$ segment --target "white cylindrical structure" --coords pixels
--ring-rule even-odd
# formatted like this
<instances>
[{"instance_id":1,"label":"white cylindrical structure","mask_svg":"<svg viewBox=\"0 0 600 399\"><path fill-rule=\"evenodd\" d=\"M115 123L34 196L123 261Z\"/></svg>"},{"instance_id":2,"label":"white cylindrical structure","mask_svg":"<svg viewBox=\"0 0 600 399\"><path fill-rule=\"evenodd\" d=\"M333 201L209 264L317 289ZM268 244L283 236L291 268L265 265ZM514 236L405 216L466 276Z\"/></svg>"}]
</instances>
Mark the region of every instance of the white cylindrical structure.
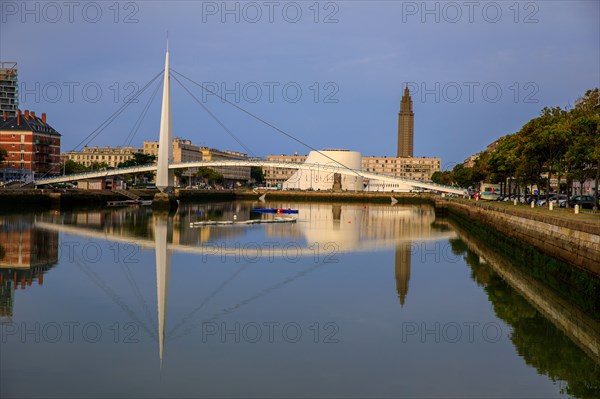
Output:
<instances>
[{"instance_id":1,"label":"white cylindrical structure","mask_svg":"<svg viewBox=\"0 0 600 399\"><path fill-rule=\"evenodd\" d=\"M283 189L289 189L306 190L311 189L316 191L321 190L330 190L334 188L335 173L327 169L326 166L344 167L355 171L358 173L341 174L341 190L348 191L363 191L363 178L358 174L362 169L362 156L360 152L345 150L330 150L311 151L307 157L305 163L313 165L321 165L325 166L322 171L318 168L311 170L306 170L298 169L283 185Z\"/></svg>"}]
</instances>

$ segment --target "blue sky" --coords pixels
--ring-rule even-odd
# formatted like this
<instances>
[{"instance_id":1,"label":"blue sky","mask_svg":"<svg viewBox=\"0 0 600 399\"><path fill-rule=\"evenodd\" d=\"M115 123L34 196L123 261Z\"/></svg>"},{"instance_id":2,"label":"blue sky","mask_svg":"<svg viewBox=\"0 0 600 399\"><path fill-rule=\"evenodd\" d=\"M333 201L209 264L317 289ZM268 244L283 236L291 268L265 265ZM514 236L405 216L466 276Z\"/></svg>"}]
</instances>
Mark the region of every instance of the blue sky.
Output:
<instances>
[{"instance_id":1,"label":"blue sky","mask_svg":"<svg viewBox=\"0 0 600 399\"><path fill-rule=\"evenodd\" d=\"M568 106L588 89L600 86L600 9L598 1L525 1L471 2L353 1L241 2L183 1L81 2L4 2L0 3L0 61L18 61L22 108L47 113L49 123L63 134L62 151L72 149L122 105L125 98L163 69L166 31L170 39L171 67L198 82L209 85L231 101L317 148L348 148L369 155L395 156L398 109L404 83L411 82L415 116L415 156L441 156L443 167L450 167L504 134L515 132L545 106ZM257 156L295 152L308 153L308 149L259 123L212 96L204 96L201 89L188 83L187 87ZM199 144L225 149L244 151L176 82L172 81L174 134ZM89 145L123 145L151 96L152 86ZM133 146L158 137L160 95L159 91L132 142Z\"/></svg>"}]
</instances>

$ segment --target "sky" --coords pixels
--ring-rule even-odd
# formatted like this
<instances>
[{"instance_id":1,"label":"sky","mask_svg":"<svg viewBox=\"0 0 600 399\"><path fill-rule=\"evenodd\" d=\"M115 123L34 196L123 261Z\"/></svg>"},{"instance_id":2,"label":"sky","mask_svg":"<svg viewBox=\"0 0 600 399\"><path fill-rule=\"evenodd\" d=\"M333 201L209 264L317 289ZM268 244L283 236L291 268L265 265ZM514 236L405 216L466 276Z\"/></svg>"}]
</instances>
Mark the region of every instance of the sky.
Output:
<instances>
[{"instance_id":1,"label":"sky","mask_svg":"<svg viewBox=\"0 0 600 399\"><path fill-rule=\"evenodd\" d=\"M192 83L173 72L171 81L173 134L201 145L263 156L269 154L309 153L308 146L319 149L338 148L360 151L365 156L396 156L398 108L405 84L411 89L415 119L415 156L442 157L442 169L448 169L505 134L514 133L547 106L569 107L587 90L600 86L600 6L598 1L256 1L90 1L0 1L0 61L18 62L20 108L48 114L48 123L62 134L62 152L84 145L142 145L144 140L158 140L162 86L159 77L134 102L128 101L163 69L167 35L172 69L197 83ZM199 84L299 140L295 141L202 89ZM124 104L128 107L91 141L85 139ZM177 77L194 97L187 92L173 77ZM227 127L227 132L205 109Z\"/></svg>"}]
</instances>

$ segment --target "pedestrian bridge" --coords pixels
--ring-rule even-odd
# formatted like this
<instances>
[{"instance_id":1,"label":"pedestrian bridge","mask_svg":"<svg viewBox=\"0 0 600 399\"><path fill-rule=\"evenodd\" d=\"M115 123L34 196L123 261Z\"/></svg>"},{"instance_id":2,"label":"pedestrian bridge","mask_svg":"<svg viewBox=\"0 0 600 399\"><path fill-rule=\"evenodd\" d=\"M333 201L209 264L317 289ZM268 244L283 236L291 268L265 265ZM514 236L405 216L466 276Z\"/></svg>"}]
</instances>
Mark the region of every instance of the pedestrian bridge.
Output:
<instances>
[{"instance_id":1,"label":"pedestrian bridge","mask_svg":"<svg viewBox=\"0 0 600 399\"><path fill-rule=\"evenodd\" d=\"M403 178L372 172L351 169L335 163L327 164L294 163L290 162L270 161L258 158L250 158L246 160L219 160L186 162L169 164L169 169L178 169L204 167L249 167L256 166L261 167L284 168L315 172L346 175L366 178L370 180L377 180L387 184L404 184L420 189L459 195L467 195L467 191L459 187L440 185L435 183ZM121 168L109 169L54 177L35 180L32 185L38 186L83 180L137 173L157 172L157 164Z\"/></svg>"}]
</instances>

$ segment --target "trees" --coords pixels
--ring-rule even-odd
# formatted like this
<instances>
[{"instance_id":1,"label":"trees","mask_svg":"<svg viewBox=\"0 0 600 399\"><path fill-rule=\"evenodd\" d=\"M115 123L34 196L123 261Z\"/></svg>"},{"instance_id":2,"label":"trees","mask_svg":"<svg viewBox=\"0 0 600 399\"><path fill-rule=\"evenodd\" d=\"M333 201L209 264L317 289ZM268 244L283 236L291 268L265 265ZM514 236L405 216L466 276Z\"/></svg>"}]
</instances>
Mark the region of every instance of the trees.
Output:
<instances>
[{"instance_id":1,"label":"trees","mask_svg":"<svg viewBox=\"0 0 600 399\"><path fill-rule=\"evenodd\" d=\"M211 185L215 184L222 184L224 181L224 176L210 168L206 167L199 167L196 176L202 180L202 181Z\"/></svg>"},{"instance_id":2,"label":"trees","mask_svg":"<svg viewBox=\"0 0 600 399\"><path fill-rule=\"evenodd\" d=\"M60 165L60 172L65 174L66 175L85 172L89 170L89 168L82 164L72 160L65 160L67 161Z\"/></svg>"},{"instance_id":3,"label":"trees","mask_svg":"<svg viewBox=\"0 0 600 399\"><path fill-rule=\"evenodd\" d=\"M125 167L129 167L145 165L156 163L155 162L157 158L156 155L147 154L141 153L133 153L133 158L127 160L118 164L117 166L118 168ZM146 172L144 173L136 173L127 180L129 184L133 183L134 185L137 181L138 176L147 180L152 180L154 177L154 172Z\"/></svg>"},{"instance_id":4,"label":"trees","mask_svg":"<svg viewBox=\"0 0 600 399\"><path fill-rule=\"evenodd\" d=\"M452 185L453 183L453 175L451 171L447 171L441 172L437 171L432 174L431 179L434 183L446 185Z\"/></svg>"},{"instance_id":5,"label":"trees","mask_svg":"<svg viewBox=\"0 0 600 399\"><path fill-rule=\"evenodd\" d=\"M118 164L117 167L129 167L142 165L146 165L155 163L157 158L156 155L140 153L133 153L133 158L127 160Z\"/></svg>"},{"instance_id":6,"label":"trees","mask_svg":"<svg viewBox=\"0 0 600 399\"><path fill-rule=\"evenodd\" d=\"M252 166L251 169L251 178L254 179L257 184L262 184L264 181L264 173L262 167L258 166Z\"/></svg>"},{"instance_id":7,"label":"trees","mask_svg":"<svg viewBox=\"0 0 600 399\"><path fill-rule=\"evenodd\" d=\"M8 153L6 149L2 148L0 148L0 164L2 164L6 159L8 157Z\"/></svg>"},{"instance_id":8,"label":"trees","mask_svg":"<svg viewBox=\"0 0 600 399\"><path fill-rule=\"evenodd\" d=\"M485 151L480 154L470 173L472 182L485 181L492 183L509 181L508 192L512 192L512 181L514 177L517 186L535 184L540 188L544 182L546 193L551 191L550 183L553 176L557 176L558 184L557 191L561 191L560 182L561 176L567 175L567 189L571 180L579 181L582 185L587 179L594 178L597 196L600 177L600 89L588 90L582 98L578 99L574 108L568 111L559 107L542 109L539 116L528 121L518 132L502 137L493 151ZM446 172L433 174L432 181L443 182L452 181L464 187L467 183L469 168L456 166L450 175Z\"/></svg>"}]
</instances>

